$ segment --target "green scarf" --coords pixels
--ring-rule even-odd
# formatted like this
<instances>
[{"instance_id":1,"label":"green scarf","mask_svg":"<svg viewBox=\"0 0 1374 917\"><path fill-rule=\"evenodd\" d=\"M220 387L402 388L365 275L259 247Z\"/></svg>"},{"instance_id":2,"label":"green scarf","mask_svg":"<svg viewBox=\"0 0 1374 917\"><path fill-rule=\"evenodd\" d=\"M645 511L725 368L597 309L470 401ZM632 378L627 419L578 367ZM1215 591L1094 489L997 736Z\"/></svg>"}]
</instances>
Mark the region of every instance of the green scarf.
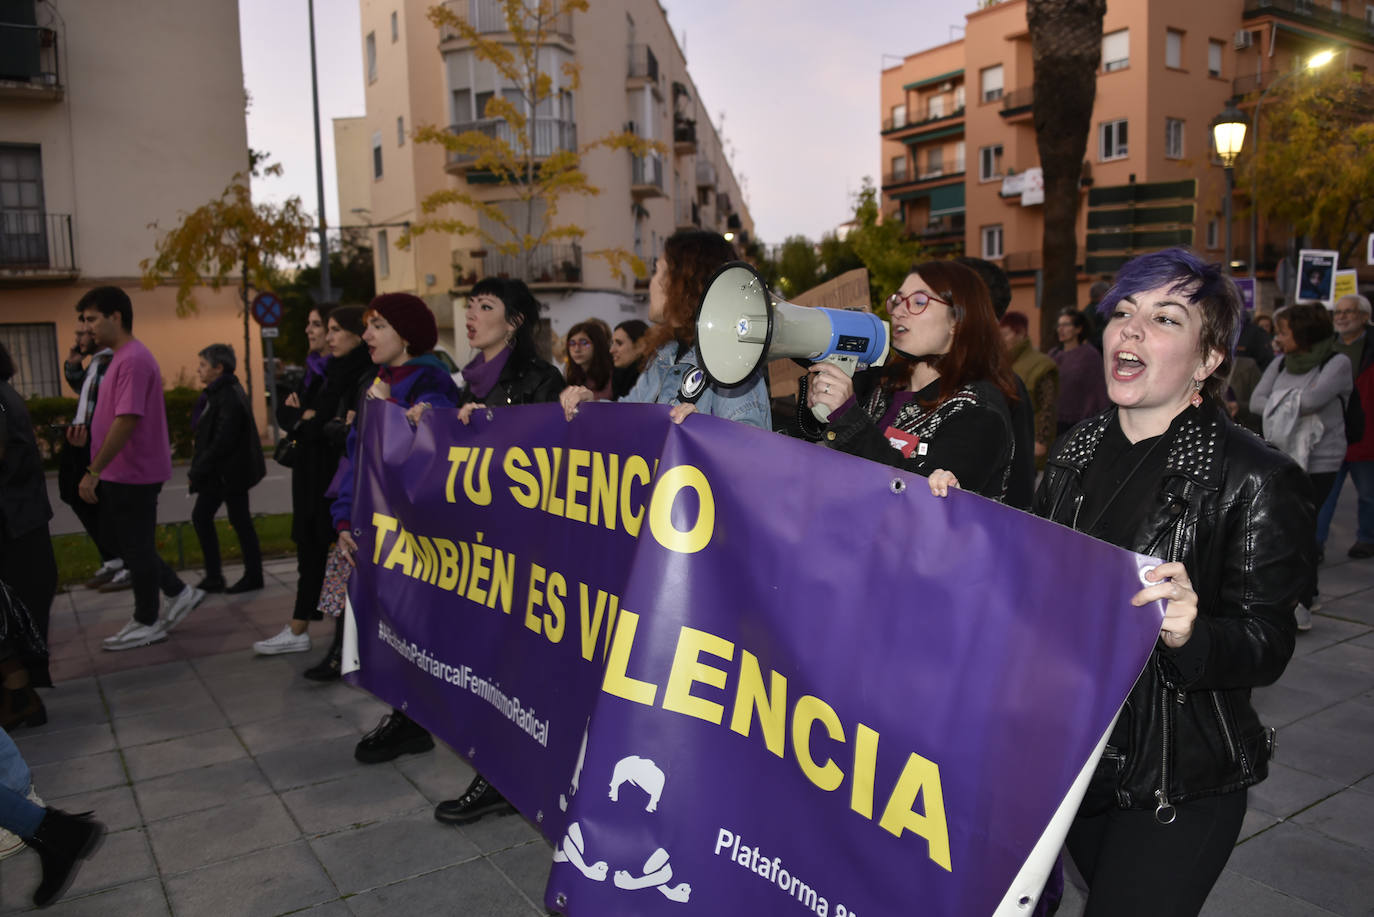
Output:
<instances>
[{"instance_id":1,"label":"green scarf","mask_svg":"<svg viewBox=\"0 0 1374 917\"><path fill-rule=\"evenodd\" d=\"M1284 372L1296 375L1303 375L1320 366L1323 361L1333 353L1334 349L1333 340L1328 338L1306 350L1288 354L1284 358Z\"/></svg>"}]
</instances>

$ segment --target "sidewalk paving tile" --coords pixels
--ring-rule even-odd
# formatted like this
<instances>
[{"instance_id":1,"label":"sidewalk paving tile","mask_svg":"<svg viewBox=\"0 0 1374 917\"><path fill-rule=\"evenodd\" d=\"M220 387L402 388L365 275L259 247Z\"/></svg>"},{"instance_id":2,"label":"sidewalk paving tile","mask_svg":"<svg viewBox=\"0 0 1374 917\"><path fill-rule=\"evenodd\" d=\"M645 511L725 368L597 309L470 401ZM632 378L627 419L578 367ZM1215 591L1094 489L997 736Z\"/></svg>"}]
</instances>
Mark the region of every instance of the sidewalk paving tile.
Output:
<instances>
[{"instance_id":1,"label":"sidewalk paving tile","mask_svg":"<svg viewBox=\"0 0 1374 917\"><path fill-rule=\"evenodd\" d=\"M260 851L167 878L165 882L175 915L179 917L239 917L243 915L273 915L286 913L337 899L338 892L304 841ZM419 909L416 914L427 913Z\"/></svg>"},{"instance_id":2,"label":"sidewalk paving tile","mask_svg":"<svg viewBox=\"0 0 1374 917\"><path fill-rule=\"evenodd\" d=\"M532 914L542 915L546 912L525 899L503 874L485 859L477 859L412 879L360 894L348 899L348 904L355 917L393 917L398 914L419 914L432 913L436 902L444 902L448 913L479 915L483 917L528 917Z\"/></svg>"},{"instance_id":3,"label":"sidewalk paving tile","mask_svg":"<svg viewBox=\"0 0 1374 917\"><path fill-rule=\"evenodd\" d=\"M430 810L420 812L358 828L348 829L310 840L310 845L341 892L351 894L385 885L477 858L481 851L467 838L434 820Z\"/></svg>"},{"instance_id":4,"label":"sidewalk paving tile","mask_svg":"<svg viewBox=\"0 0 1374 917\"><path fill-rule=\"evenodd\" d=\"M271 794L249 799L236 799L218 807L149 824L148 832L160 869L166 874L176 874L266 848L290 843L300 838L301 832L278 798Z\"/></svg>"},{"instance_id":5,"label":"sidewalk paving tile","mask_svg":"<svg viewBox=\"0 0 1374 917\"><path fill-rule=\"evenodd\" d=\"M228 799L246 800L273 792L272 788L256 762L248 757L137 782L134 789L145 819L150 823L179 815L215 807Z\"/></svg>"},{"instance_id":6,"label":"sidewalk paving tile","mask_svg":"<svg viewBox=\"0 0 1374 917\"><path fill-rule=\"evenodd\" d=\"M1295 816L1292 821L1325 835L1363 849L1368 853L1370 866L1374 869L1374 796L1358 793L1351 793L1327 800ZM1374 907L1374 899L1369 903Z\"/></svg>"},{"instance_id":7,"label":"sidewalk paving tile","mask_svg":"<svg viewBox=\"0 0 1374 917\"><path fill-rule=\"evenodd\" d=\"M282 797L305 832L315 834L413 812L429 809L429 804L395 768L374 766L375 769L352 776L283 793Z\"/></svg>"},{"instance_id":8,"label":"sidewalk paving tile","mask_svg":"<svg viewBox=\"0 0 1374 917\"><path fill-rule=\"evenodd\" d=\"M1367 914L1374 899L1374 870L1370 870L1371 852L1331 839L1300 825L1284 822L1238 846L1231 858L1228 869L1334 913L1354 917Z\"/></svg>"},{"instance_id":9,"label":"sidewalk paving tile","mask_svg":"<svg viewBox=\"0 0 1374 917\"><path fill-rule=\"evenodd\" d=\"M161 881L156 878L149 878L84 896L70 893L53 906L40 912L47 917L136 917L165 917L171 913Z\"/></svg>"},{"instance_id":10,"label":"sidewalk paving tile","mask_svg":"<svg viewBox=\"0 0 1374 917\"><path fill-rule=\"evenodd\" d=\"M33 784L41 788L40 793L56 798L126 784L127 780L123 763L118 752L110 752L73 758L31 768Z\"/></svg>"},{"instance_id":11,"label":"sidewalk paving tile","mask_svg":"<svg viewBox=\"0 0 1374 917\"><path fill-rule=\"evenodd\" d=\"M126 749L124 753L131 777L139 781L155 777L244 757L247 753L235 734L228 727L182 738Z\"/></svg>"}]
</instances>

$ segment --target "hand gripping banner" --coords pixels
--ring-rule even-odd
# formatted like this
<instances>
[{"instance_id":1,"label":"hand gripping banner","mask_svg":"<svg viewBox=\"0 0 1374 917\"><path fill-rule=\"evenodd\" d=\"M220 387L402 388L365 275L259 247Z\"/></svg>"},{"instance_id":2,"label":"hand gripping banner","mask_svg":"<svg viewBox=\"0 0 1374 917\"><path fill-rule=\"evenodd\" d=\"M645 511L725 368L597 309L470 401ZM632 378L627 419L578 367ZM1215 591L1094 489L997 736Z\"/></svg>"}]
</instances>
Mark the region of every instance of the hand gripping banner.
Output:
<instances>
[{"instance_id":1,"label":"hand gripping banner","mask_svg":"<svg viewBox=\"0 0 1374 917\"><path fill-rule=\"evenodd\" d=\"M473 762L555 846L546 903L567 914L1030 914L1120 705L1146 662L1159 630L1163 607L1129 605L1152 561L962 491L934 499L921 477L705 415L672 425L663 406L590 404L569 424L556 405L500 409L463 426L452 411L432 411L413 429L398 406L376 402L363 420L354 524L360 563L350 586L349 679L409 714Z\"/></svg>"}]
</instances>

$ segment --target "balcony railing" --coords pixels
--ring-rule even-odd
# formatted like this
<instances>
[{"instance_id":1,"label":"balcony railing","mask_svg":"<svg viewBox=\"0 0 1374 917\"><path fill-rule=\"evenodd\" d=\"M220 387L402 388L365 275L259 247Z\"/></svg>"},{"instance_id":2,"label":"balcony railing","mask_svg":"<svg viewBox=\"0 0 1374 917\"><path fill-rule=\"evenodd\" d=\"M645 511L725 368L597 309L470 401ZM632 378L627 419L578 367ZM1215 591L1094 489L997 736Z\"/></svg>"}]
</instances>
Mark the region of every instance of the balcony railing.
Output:
<instances>
[{"instance_id":1,"label":"balcony railing","mask_svg":"<svg viewBox=\"0 0 1374 917\"><path fill-rule=\"evenodd\" d=\"M541 245L527 252L529 270L528 275L530 284L576 285L582 283L582 250L578 245ZM471 252L455 252L453 265L456 287L469 287L483 278L492 277L521 279L521 256L506 254L490 249Z\"/></svg>"},{"instance_id":2,"label":"balcony railing","mask_svg":"<svg viewBox=\"0 0 1374 917\"><path fill-rule=\"evenodd\" d=\"M27 210L5 209L0 211L0 270L29 272L76 273L74 248L70 215Z\"/></svg>"},{"instance_id":3,"label":"balcony railing","mask_svg":"<svg viewBox=\"0 0 1374 917\"><path fill-rule=\"evenodd\" d=\"M907 170L903 169L884 174L882 182L883 187L901 184L912 180L912 173Z\"/></svg>"},{"instance_id":4,"label":"balcony railing","mask_svg":"<svg viewBox=\"0 0 1374 917\"><path fill-rule=\"evenodd\" d=\"M965 112L965 107L961 106L947 113L927 117L923 119L912 120L905 118L888 118L883 120L882 132L885 133L906 128L917 127L963 116Z\"/></svg>"},{"instance_id":5,"label":"balcony railing","mask_svg":"<svg viewBox=\"0 0 1374 917\"><path fill-rule=\"evenodd\" d=\"M674 143L676 147L684 147L689 146L695 149L697 140L696 124L694 120L683 118L676 118L674 124Z\"/></svg>"},{"instance_id":6,"label":"balcony railing","mask_svg":"<svg viewBox=\"0 0 1374 917\"><path fill-rule=\"evenodd\" d=\"M446 0L444 6L473 26L479 33L488 34L509 32L509 27L505 13L505 4L500 0ZM572 13L565 13L544 24L544 33L560 35L566 38L572 38ZM460 32L446 25L441 32L441 42L460 38ZM534 16L527 16L525 23L526 29L533 31L536 26Z\"/></svg>"},{"instance_id":7,"label":"balcony railing","mask_svg":"<svg viewBox=\"0 0 1374 917\"><path fill-rule=\"evenodd\" d=\"M678 228L701 227L701 218L699 205L695 201L680 200L675 203L675 223Z\"/></svg>"},{"instance_id":8,"label":"balcony railing","mask_svg":"<svg viewBox=\"0 0 1374 917\"><path fill-rule=\"evenodd\" d=\"M657 59L649 46L645 44L635 44L629 46L629 59L627 73L627 78L633 80L646 79L653 84L657 84L659 80L659 68Z\"/></svg>"},{"instance_id":9,"label":"balcony railing","mask_svg":"<svg viewBox=\"0 0 1374 917\"><path fill-rule=\"evenodd\" d=\"M1030 111L1033 105L1034 91L1032 86L1026 86L1014 90L1004 95L1002 101L1001 116L1007 118Z\"/></svg>"},{"instance_id":10,"label":"balcony railing","mask_svg":"<svg viewBox=\"0 0 1374 917\"><path fill-rule=\"evenodd\" d=\"M644 157L632 156L632 175L631 182L632 188L656 189L661 193L663 186L663 172L661 159L655 156Z\"/></svg>"},{"instance_id":11,"label":"balcony railing","mask_svg":"<svg viewBox=\"0 0 1374 917\"><path fill-rule=\"evenodd\" d=\"M37 93L60 97L62 88L59 53L58 33L52 28L29 25L5 23L0 25L0 92L7 96L19 93L29 95Z\"/></svg>"},{"instance_id":12,"label":"balcony railing","mask_svg":"<svg viewBox=\"0 0 1374 917\"><path fill-rule=\"evenodd\" d=\"M1368 40L1374 36L1374 23L1367 19L1347 15L1343 12L1333 11L1328 4L1319 5L1311 0L1246 0L1242 16L1247 19L1270 14L1294 21L1309 23L1359 39Z\"/></svg>"},{"instance_id":13,"label":"balcony railing","mask_svg":"<svg viewBox=\"0 0 1374 917\"><path fill-rule=\"evenodd\" d=\"M945 217L941 217L931 221L925 226L918 230L916 234L921 238L928 239L958 234L962 235L965 229L965 214L957 214Z\"/></svg>"},{"instance_id":14,"label":"balcony railing","mask_svg":"<svg viewBox=\"0 0 1374 917\"><path fill-rule=\"evenodd\" d=\"M557 151L577 151L576 123L569 121L544 117L529 119L530 141L535 159L545 159ZM458 134L475 131L509 144L518 158L523 152L511 124L504 119L487 119L451 125L448 131ZM451 167L466 167L478 158L476 154L469 152L449 151L447 164Z\"/></svg>"},{"instance_id":15,"label":"balcony railing","mask_svg":"<svg viewBox=\"0 0 1374 917\"><path fill-rule=\"evenodd\" d=\"M696 183L699 188L712 188L716 186L717 182L717 176L715 166L711 161L704 159L699 159L696 163Z\"/></svg>"}]
</instances>

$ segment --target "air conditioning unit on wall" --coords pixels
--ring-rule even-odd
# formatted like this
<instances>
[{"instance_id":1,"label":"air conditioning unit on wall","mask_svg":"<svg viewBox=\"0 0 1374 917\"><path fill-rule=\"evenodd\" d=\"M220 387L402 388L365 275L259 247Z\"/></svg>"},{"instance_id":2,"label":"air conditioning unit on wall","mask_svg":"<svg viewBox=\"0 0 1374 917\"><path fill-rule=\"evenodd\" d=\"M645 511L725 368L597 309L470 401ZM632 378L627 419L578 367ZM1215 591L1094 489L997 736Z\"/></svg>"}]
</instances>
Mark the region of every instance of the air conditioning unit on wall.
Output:
<instances>
[{"instance_id":1,"label":"air conditioning unit on wall","mask_svg":"<svg viewBox=\"0 0 1374 917\"><path fill-rule=\"evenodd\" d=\"M1233 45L1236 50L1243 50L1252 47L1253 43L1253 34L1250 30L1242 29L1235 33L1233 41Z\"/></svg>"}]
</instances>

